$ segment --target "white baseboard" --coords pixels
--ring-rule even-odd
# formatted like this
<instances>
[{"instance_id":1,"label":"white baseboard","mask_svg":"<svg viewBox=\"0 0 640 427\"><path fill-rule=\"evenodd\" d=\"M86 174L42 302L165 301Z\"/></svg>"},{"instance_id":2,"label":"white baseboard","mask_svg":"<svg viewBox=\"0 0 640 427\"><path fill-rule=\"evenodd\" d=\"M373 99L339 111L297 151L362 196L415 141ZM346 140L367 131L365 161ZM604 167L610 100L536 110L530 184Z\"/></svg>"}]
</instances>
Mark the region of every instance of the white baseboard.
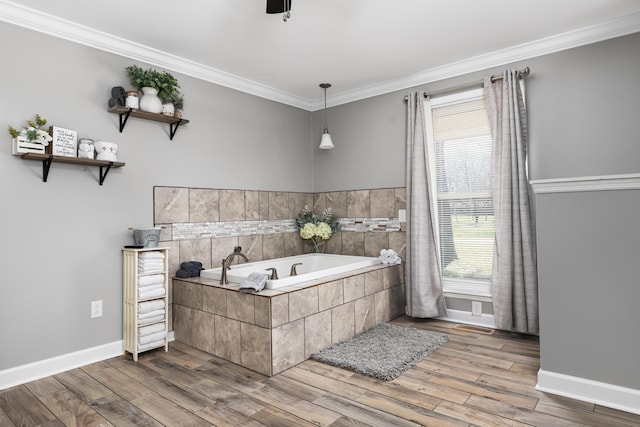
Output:
<instances>
[{"instance_id":1,"label":"white baseboard","mask_svg":"<svg viewBox=\"0 0 640 427\"><path fill-rule=\"evenodd\" d=\"M123 354L123 341L119 340L114 342L66 354L0 371L0 390L22 384L90 364L118 356ZM174 332L170 331L167 338L169 342L174 341Z\"/></svg>"},{"instance_id":2,"label":"white baseboard","mask_svg":"<svg viewBox=\"0 0 640 427\"><path fill-rule=\"evenodd\" d=\"M633 389L610 384L548 371L541 369L538 372L538 382L536 386L536 390L592 403L636 414L640 414L640 390Z\"/></svg>"},{"instance_id":3,"label":"white baseboard","mask_svg":"<svg viewBox=\"0 0 640 427\"><path fill-rule=\"evenodd\" d=\"M495 328L495 320L493 314L484 314L484 313L480 316L473 316L471 312L459 310L447 309L447 316L439 317L437 318L441 320L467 324L489 328Z\"/></svg>"},{"instance_id":4,"label":"white baseboard","mask_svg":"<svg viewBox=\"0 0 640 427\"><path fill-rule=\"evenodd\" d=\"M123 354L123 341L119 340L114 342L66 354L0 371L0 390L42 378L82 366L100 361Z\"/></svg>"}]
</instances>

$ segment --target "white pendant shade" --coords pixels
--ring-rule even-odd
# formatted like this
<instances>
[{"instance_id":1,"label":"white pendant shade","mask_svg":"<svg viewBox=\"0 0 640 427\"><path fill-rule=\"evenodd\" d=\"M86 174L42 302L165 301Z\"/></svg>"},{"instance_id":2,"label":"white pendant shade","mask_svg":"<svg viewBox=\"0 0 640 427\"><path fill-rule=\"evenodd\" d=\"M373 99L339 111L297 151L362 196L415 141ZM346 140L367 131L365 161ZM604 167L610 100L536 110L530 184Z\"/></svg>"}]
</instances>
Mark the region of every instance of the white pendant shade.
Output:
<instances>
[{"instance_id":1,"label":"white pendant shade","mask_svg":"<svg viewBox=\"0 0 640 427\"><path fill-rule=\"evenodd\" d=\"M331 136L328 132L326 132L322 134L320 145L319 144L319 149L333 149L334 147Z\"/></svg>"}]
</instances>

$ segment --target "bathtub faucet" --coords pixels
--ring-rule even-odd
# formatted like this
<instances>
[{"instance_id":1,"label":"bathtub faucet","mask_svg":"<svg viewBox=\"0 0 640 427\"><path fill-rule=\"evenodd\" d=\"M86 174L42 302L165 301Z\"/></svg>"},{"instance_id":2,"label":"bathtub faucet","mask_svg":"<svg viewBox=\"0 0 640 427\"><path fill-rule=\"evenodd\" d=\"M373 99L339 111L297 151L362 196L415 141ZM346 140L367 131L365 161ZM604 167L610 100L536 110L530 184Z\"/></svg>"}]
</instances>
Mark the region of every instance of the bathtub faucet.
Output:
<instances>
[{"instance_id":1,"label":"bathtub faucet","mask_svg":"<svg viewBox=\"0 0 640 427\"><path fill-rule=\"evenodd\" d=\"M239 246L234 247L234 252L230 254L222 260L222 271L220 280L220 284L228 284L227 271L230 267L231 264L236 257L242 258L245 262L249 261L246 255L241 252L242 248Z\"/></svg>"},{"instance_id":2,"label":"bathtub faucet","mask_svg":"<svg viewBox=\"0 0 640 427\"><path fill-rule=\"evenodd\" d=\"M304 263L295 263L291 266L290 275L291 276L295 276L297 275L297 271L296 269L298 265L302 265Z\"/></svg>"},{"instance_id":3,"label":"bathtub faucet","mask_svg":"<svg viewBox=\"0 0 640 427\"><path fill-rule=\"evenodd\" d=\"M267 271L271 271L270 278L270 280L278 280L278 276L277 269L273 267L265 269Z\"/></svg>"}]
</instances>

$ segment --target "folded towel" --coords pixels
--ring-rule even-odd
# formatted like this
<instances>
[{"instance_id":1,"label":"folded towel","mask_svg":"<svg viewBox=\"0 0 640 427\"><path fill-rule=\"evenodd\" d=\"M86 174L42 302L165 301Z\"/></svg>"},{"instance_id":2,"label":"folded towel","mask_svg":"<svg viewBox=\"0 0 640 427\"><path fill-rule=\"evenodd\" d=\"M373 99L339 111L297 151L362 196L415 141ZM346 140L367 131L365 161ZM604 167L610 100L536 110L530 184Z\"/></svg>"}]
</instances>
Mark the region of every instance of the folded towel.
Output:
<instances>
[{"instance_id":1,"label":"folded towel","mask_svg":"<svg viewBox=\"0 0 640 427\"><path fill-rule=\"evenodd\" d=\"M142 302L141 301L138 305L138 313L141 314L147 313L151 312L155 310L164 309L165 307L165 302L162 298L158 300Z\"/></svg>"},{"instance_id":2,"label":"folded towel","mask_svg":"<svg viewBox=\"0 0 640 427\"><path fill-rule=\"evenodd\" d=\"M154 310L150 312L139 314L138 315L138 319L141 320L147 320L147 319L159 316L164 316L167 310L163 309L157 309L159 310Z\"/></svg>"},{"instance_id":3,"label":"folded towel","mask_svg":"<svg viewBox=\"0 0 640 427\"><path fill-rule=\"evenodd\" d=\"M165 265L163 260L149 260L147 261L139 261L138 264L139 267L157 267Z\"/></svg>"},{"instance_id":4,"label":"folded towel","mask_svg":"<svg viewBox=\"0 0 640 427\"><path fill-rule=\"evenodd\" d=\"M165 276L161 274L155 274L157 275L143 276L138 279L138 287L145 287L154 285L159 284L164 284L164 282Z\"/></svg>"},{"instance_id":5,"label":"folded towel","mask_svg":"<svg viewBox=\"0 0 640 427\"><path fill-rule=\"evenodd\" d=\"M269 274L260 272L252 272L241 284L238 292L246 293L253 292L257 292L261 291L264 287L269 276Z\"/></svg>"},{"instance_id":6,"label":"folded towel","mask_svg":"<svg viewBox=\"0 0 640 427\"><path fill-rule=\"evenodd\" d=\"M180 266L181 269L189 271L194 270L198 270L202 269L202 263L194 261L191 261L187 262L182 262Z\"/></svg>"},{"instance_id":7,"label":"folded towel","mask_svg":"<svg viewBox=\"0 0 640 427\"><path fill-rule=\"evenodd\" d=\"M138 320L138 325L140 326L145 325L149 325L155 323L161 322L165 320L164 311L165 310L161 310L162 312L163 313L159 315L155 315L151 317L146 317Z\"/></svg>"},{"instance_id":8,"label":"folded towel","mask_svg":"<svg viewBox=\"0 0 640 427\"><path fill-rule=\"evenodd\" d=\"M150 251L146 252L143 252L139 254L139 259L163 259L165 258L164 254L160 251Z\"/></svg>"},{"instance_id":9,"label":"folded towel","mask_svg":"<svg viewBox=\"0 0 640 427\"><path fill-rule=\"evenodd\" d=\"M138 343L142 345L152 342L164 339L165 338L167 334L166 330L163 330L163 331L155 333L150 335L144 336L138 338Z\"/></svg>"},{"instance_id":10,"label":"folded towel","mask_svg":"<svg viewBox=\"0 0 640 427\"><path fill-rule=\"evenodd\" d=\"M166 345L165 340L164 338L147 344L141 345L139 342L138 347L138 351L143 351Z\"/></svg>"},{"instance_id":11,"label":"folded towel","mask_svg":"<svg viewBox=\"0 0 640 427\"><path fill-rule=\"evenodd\" d=\"M164 271L164 270L159 268L156 268L152 269L146 269L140 270L139 269L138 274L154 274L163 273Z\"/></svg>"},{"instance_id":12,"label":"folded towel","mask_svg":"<svg viewBox=\"0 0 640 427\"><path fill-rule=\"evenodd\" d=\"M181 278L188 278L192 277L192 272L186 270L180 269L176 271L176 277Z\"/></svg>"},{"instance_id":13,"label":"folded towel","mask_svg":"<svg viewBox=\"0 0 640 427\"><path fill-rule=\"evenodd\" d=\"M165 328L165 324L163 323L158 323L156 324L155 324L138 328L138 336L142 337L143 336L151 335L166 330Z\"/></svg>"},{"instance_id":14,"label":"folded towel","mask_svg":"<svg viewBox=\"0 0 640 427\"><path fill-rule=\"evenodd\" d=\"M139 294L138 298L141 299L145 299L161 297L165 295L167 291L161 286L157 288L152 288L151 290L143 292L139 292ZM141 288L144 289L148 289L146 288Z\"/></svg>"}]
</instances>

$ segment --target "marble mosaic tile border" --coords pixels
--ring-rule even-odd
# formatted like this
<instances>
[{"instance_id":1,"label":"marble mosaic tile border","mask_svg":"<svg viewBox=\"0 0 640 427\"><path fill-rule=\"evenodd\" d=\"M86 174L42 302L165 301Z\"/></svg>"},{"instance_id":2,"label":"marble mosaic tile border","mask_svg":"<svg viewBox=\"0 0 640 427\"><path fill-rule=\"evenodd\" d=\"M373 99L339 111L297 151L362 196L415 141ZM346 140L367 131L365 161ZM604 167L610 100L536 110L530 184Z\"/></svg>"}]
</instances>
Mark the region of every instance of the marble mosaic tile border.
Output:
<instances>
[{"instance_id":1,"label":"marble mosaic tile border","mask_svg":"<svg viewBox=\"0 0 640 427\"><path fill-rule=\"evenodd\" d=\"M177 223L171 224L172 234L172 240L197 239L224 237L229 237L296 232L297 227L294 219L290 220L277 220L273 221L261 220L218 222L194 223Z\"/></svg>"},{"instance_id":2,"label":"marble mosaic tile border","mask_svg":"<svg viewBox=\"0 0 640 427\"><path fill-rule=\"evenodd\" d=\"M171 224L171 240L204 239L209 238L230 237L298 232L295 219L288 220L259 220L197 223L177 223ZM397 218L340 218L339 222L341 231L358 232L392 232L401 231L401 225Z\"/></svg>"},{"instance_id":3,"label":"marble mosaic tile border","mask_svg":"<svg viewBox=\"0 0 640 427\"><path fill-rule=\"evenodd\" d=\"M394 232L401 231L401 224L397 218L341 218L337 221L339 222L341 231L360 232Z\"/></svg>"}]
</instances>

